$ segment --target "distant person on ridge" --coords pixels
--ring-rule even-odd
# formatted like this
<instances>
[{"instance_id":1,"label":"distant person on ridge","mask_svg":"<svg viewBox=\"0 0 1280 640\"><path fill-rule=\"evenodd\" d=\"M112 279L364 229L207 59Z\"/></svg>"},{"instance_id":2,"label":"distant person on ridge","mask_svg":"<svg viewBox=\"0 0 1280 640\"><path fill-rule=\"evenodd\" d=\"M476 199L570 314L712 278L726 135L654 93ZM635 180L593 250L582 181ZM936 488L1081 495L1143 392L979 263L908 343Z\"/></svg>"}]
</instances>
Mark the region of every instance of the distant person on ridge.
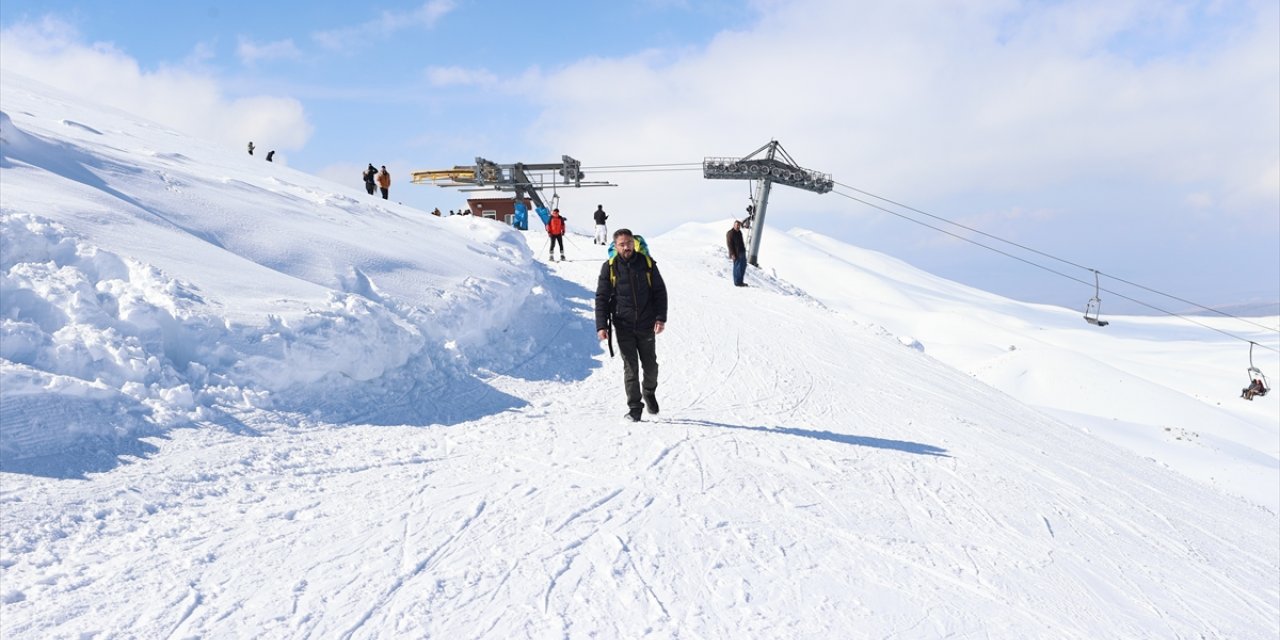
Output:
<instances>
[{"instance_id":1,"label":"distant person on ridge","mask_svg":"<svg viewBox=\"0 0 1280 640\"><path fill-rule=\"evenodd\" d=\"M607 226L606 223L608 217L604 210L602 205L598 205L597 209L594 213L594 220L596 227L596 235L594 241L595 244L604 245L608 244Z\"/></svg>"},{"instance_id":2,"label":"distant person on ridge","mask_svg":"<svg viewBox=\"0 0 1280 640\"><path fill-rule=\"evenodd\" d=\"M558 208L552 211L550 219L546 227L550 238L550 253L549 257L550 261L554 261L554 257L556 245L559 244L562 263L565 259L563 238L565 233L565 223L566 219L561 216Z\"/></svg>"},{"instance_id":3,"label":"distant person on ridge","mask_svg":"<svg viewBox=\"0 0 1280 640\"><path fill-rule=\"evenodd\" d=\"M747 263L746 248L741 230L742 222L735 220L732 229L727 232L727 241L729 257L733 264L732 276L735 286L742 287L746 286L744 279Z\"/></svg>"},{"instance_id":4,"label":"distant person on ridge","mask_svg":"<svg viewBox=\"0 0 1280 640\"><path fill-rule=\"evenodd\" d=\"M391 177L385 165L382 165L381 170L377 175L377 182L380 188L382 197L384 200L388 199L389 189L391 182Z\"/></svg>"},{"instance_id":5,"label":"distant person on ridge","mask_svg":"<svg viewBox=\"0 0 1280 640\"><path fill-rule=\"evenodd\" d=\"M253 154L255 147L253 142L249 140L248 145L248 153L249 155L253 155Z\"/></svg>"},{"instance_id":6,"label":"distant person on ridge","mask_svg":"<svg viewBox=\"0 0 1280 640\"><path fill-rule=\"evenodd\" d=\"M374 166L370 163L365 171L362 175L365 185L366 190L369 195L373 195L375 191L375 179L377 172Z\"/></svg>"},{"instance_id":7,"label":"distant person on ridge","mask_svg":"<svg viewBox=\"0 0 1280 640\"><path fill-rule=\"evenodd\" d=\"M266 161L271 162L273 162L273 159L275 152L274 150L270 150L267 154L266 157Z\"/></svg>"},{"instance_id":8,"label":"distant person on ridge","mask_svg":"<svg viewBox=\"0 0 1280 640\"><path fill-rule=\"evenodd\" d=\"M624 417L631 422L639 422L645 407L651 415L659 413L656 391L659 367L656 357L656 335L664 331L667 314L667 289L656 264L648 255L636 250L636 240L629 229L618 229L612 236L617 255L604 262L598 279L595 304L597 334L600 340L611 340L615 334L624 366L624 385L629 411ZM643 366L643 382L639 374Z\"/></svg>"}]
</instances>

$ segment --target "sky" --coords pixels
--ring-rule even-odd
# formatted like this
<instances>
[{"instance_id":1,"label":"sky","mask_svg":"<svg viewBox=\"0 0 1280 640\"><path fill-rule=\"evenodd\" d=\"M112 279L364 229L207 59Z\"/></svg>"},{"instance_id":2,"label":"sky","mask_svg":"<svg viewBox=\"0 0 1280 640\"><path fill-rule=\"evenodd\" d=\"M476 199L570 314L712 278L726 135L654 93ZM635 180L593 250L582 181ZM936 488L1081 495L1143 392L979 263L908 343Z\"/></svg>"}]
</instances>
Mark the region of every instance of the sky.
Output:
<instances>
[{"instance_id":1,"label":"sky","mask_svg":"<svg viewBox=\"0 0 1280 640\"><path fill-rule=\"evenodd\" d=\"M768 233L800 226L893 255L931 272L1016 299L1082 308L1092 292L1090 268L1104 273L1103 288L1175 312L1193 307L1128 286L1110 275L1205 305L1269 304L1280 300L1280 14L1275 2L1007 1L867 3L841 0L569 3L533 7L509 2L380 2L356 12L349 3L310 3L304 11L278 3L10 2L0 10L0 66L238 149L250 140L288 165L358 187L364 164L387 165L393 175L392 198L421 208L460 209L466 193L406 183L410 171L471 164L478 155L497 162L552 162L565 153L581 160L590 179L609 180L619 186L558 192L570 226L585 229L597 203L612 214L611 223L654 236L687 221L726 221L741 215L748 201L747 183L703 180L697 171L608 174L591 166L698 162L708 156L740 156L776 138L800 165L832 174L836 181L1042 252L997 244L1040 269L839 195L773 189L760 261L768 269ZM1104 292L1103 311L1151 313L1150 309ZM991 245L992 239L950 226L950 230ZM934 226L945 223L890 206Z\"/></svg>"},{"instance_id":2,"label":"sky","mask_svg":"<svg viewBox=\"0 0 1280 640\"><path fill-rule=\"evenodd\" d=\"M551 262L537 248L544 234L470 216L439 218L201 138L8 74L0 82L0 498L0 637L393 638L697 637L908 637L1166 637L1276 638L1280 608L1280 392L1244 400L1246 338L1262 345L1256 362L1274 382L1280 377L1280 333L1233 319L1122 318L1101 333L1069 309L1011 301L913 268L899 260L809 231L774 232L768 246L779 273L752 270L746 288L732 287L721 222L688 223L651 238L670 305L657 338L659 409L650 401L642 423L625 422L619 362L597 338L592 296L602 261L588 257Z\"/></svg>"}]
</instances>

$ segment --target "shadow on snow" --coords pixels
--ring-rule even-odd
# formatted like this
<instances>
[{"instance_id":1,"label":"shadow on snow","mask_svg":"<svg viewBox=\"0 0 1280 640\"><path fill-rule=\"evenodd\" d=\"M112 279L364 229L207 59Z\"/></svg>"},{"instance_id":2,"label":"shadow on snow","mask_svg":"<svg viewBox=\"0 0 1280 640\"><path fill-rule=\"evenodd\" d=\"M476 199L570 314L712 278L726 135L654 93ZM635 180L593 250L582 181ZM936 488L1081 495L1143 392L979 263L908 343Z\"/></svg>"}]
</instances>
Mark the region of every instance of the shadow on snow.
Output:
<instances>
[{"instance_id":1,"label":"shadow on snow","mask_svg":"<svg viewBox=\"0 0 1280 640\"><path fill-rule=\"evenodd\" d=\"M701 420L683 419L674 419L667 422L677 424L752 431L790 435L850 445L885 449L920 455L943 457L950 457L945 449L932 445L914 442L887 439L789 427L769 427L738 425Z\"/></svg>"},{"instance_id":2,"label":"shadow on snow","mask_svg":"<svg viewBox=\"0 0 1280 640\"><path fill-rule=\"evenodd\" d=\"M168 439L167 429L155 427L143 427L127 435L113 438L100 436L84 438L61 450L51 453L14 459L11 450L0 456L0 472L69 480L86 480L89 474L106 472L131 462L130 458L145 459L159 452L159 447L143 439ZM207 422L194 423L174 428L199 428L209 426L218 426L237 436L257 437L262 434L225 411L213 409L215 416ZM5 416L0 422L0 431L11 437L16 426L11 416ZM33 426L37 425L55 416L44 416L34 421ZM77 404L63 399L59 405Z\"/></svg>"},{"instance_id":3,"label":"shadow on snow","mask_svg":"<svg viewBox=\"0 0 1280 640\"><path fill-rule=\"evenodd\" d=\"M336 425L454 425L529 406L526 400L495 388L491 381L503 377L532 381L576 382L585 379L601 364L592 356L600 347L594 332L594 294L578 284L547 274L545 288L555 302L534 300L519 317L519 324L509 327L482 350L481 355L452 362L450 354L438 352L407 364L399 370L365 382L329 378L313 386L317 391L306 389L275 394L273 401L275 408Z\"/></svg>"},{"instance_id":4,"label":"shadow on snow","mask_svg":"<svg viewBox=\"0 0 1280 640\"><path fill-rule=\"evenodd\" d=\"M509 328L508 348L499 350L503 353L519 353L517 357L499 361L493 358L475 363L486 370L486 374L535 381L582 381L601 365L593 356L602 348L595 335L594 300L595 293L578 284L547 272L545 279L546 292L558 302L557 307L528 312L522 316L522 325Z\"/></svg>"}]
</instances>

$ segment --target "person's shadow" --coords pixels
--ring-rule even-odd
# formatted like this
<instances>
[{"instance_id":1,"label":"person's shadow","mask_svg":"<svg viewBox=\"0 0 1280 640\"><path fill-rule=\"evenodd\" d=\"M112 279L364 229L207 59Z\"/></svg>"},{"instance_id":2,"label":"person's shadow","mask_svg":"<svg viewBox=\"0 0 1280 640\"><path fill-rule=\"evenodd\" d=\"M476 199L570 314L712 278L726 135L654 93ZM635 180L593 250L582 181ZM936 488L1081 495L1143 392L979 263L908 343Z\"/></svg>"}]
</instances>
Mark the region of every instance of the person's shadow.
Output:
<instances>
[{"instance_id":1,"label":"person's shadow","mask_svg":"<svg viewBox=\"0 0 1280 640\"><path fill-rule=\"evenodd\" d=\"M948 457L947 450L937 446L916 442L895 440L790 427L771 427L740 425L690 419L673 419L666 422L704 427L741 430L781 434L815 439L849 445L885 449L920 455Z\"/></svg>"}]
</instances>

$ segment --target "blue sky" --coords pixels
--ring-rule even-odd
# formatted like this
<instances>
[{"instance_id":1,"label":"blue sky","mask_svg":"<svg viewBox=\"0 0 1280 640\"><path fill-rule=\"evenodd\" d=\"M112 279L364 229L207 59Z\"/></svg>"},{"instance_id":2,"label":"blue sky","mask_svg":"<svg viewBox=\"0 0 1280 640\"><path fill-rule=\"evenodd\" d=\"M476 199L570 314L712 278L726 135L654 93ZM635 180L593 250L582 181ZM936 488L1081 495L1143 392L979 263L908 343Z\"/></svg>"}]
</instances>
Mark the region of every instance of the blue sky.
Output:
<instances>
[{"instance_id":1,"label":"blue sky","mask_svg":"<svg viewBox=\"0 0 1280 640\"><path fill-rule=\"evenodd\" d=\"M1274 2L1012 1L871 3L841 0L567 3L432 1L352 3L186 2L84 2L5 0L0 66L239 148L252 138L262 150L276 148L282 163L356 186L364 163L386 164L397 178L392 198L422 207L458 208L465 194L406 183L409 171L470 163L477 154L500 162L547 162L572 154L587 165L695 162L707 156L744 154L776 137L802 165L832 173L837 180L1129 280L1210 305L1280 301L1280 14ZM837 196L776 189L770 205L770 232L799 225L899 257L946 277L1019 299L1082 307L1091 290ZM616 222L657 235L687 220L727 220L745 207L747 186L686 173L604 175L619 187L560 193L572 225L586 222L595 204L604 203ZM1140 307L1112 298L1103 309L1139 312ZM1142 294L1144 300L1178 311L1186 305Z\"/></svg>"}]
</instances>

